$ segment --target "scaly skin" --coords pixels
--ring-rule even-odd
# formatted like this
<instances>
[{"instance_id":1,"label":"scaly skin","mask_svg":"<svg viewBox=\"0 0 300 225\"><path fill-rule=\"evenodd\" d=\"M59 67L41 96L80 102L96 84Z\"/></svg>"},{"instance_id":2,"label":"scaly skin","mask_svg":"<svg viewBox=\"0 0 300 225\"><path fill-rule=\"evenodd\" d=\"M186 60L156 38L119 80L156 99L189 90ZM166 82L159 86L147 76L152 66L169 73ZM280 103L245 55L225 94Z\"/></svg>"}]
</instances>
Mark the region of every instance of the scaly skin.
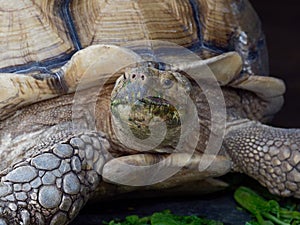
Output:
<instances>
[{"instance_id":1,"label":"scaly skin","mask_svg":"<svg viewBox=\"0 0 300 225\"><path fill-rule=\"evenodd\" d=\"M127 130L119 135L126 137L130 131L139 139L145 139L151 135L150 122L156 131L160 127L155 127L162 122L166 124L167 132L165 138L157 148L165 148L168 146L176 147L176 140L179 138L181 130L181 116L186 114L186 107L182 107L187 104L187 98L191 89L191 85L187 79L176 72L160 71L151 67L142 67L128 68L118 80L115 88L112 94L112 99L111 106L113 119L116 127L123 127L128 126L131 131Z\"/></svg>"},{"instance_id":2,"label":"scaly skin","mask_svg":"<svg viewBox=\"0 0 300 225\"><path fill-rule=\"evenodd\" d=\"M49 104L42 102L23 109L17 114L5 120L1 127L2 131L6 130L13 140L17 140L33 132L31 138L36 139L40 135L51 134L33 146L24 145L24 149L18 149L19 153L13 153L19 147L12 144L7 146L11 149L2 149L3 153L8 156L8 165L1 173L0 196L0 224L67 224L73 219L95 189L101 180L102 170L107 164L113 169L118 169L108 155L108 151L115 156L126 155L123 160L142 166L157 162L162 157L161 153L167 153L173 150L179 134L178 129L181 125L178 114L185 115L187 100L186 96L190 96L194 100L198 110L199 122L204 128L200 134L199 142L196 147L196 153L191 164L182 175L195 179L201 175L197 169L200 154L205 146L209 132L210 122L209 107L199 87L186 79L183 75L177 72L160 71L152 68L129 68L125 75L120 77L114 90L109 85L105 87L96 107L96 123L98 128L105 133L65 129L62 125L72 121L72 96L62 97L55 99L49 100ZM240 95L235 90L223 88L227 108L228 128L220 154L233 162L235 170L249 174L268 187L271 192L282 195L299 197L300 180L299 176L299 130L275 129L247 119L249 109L249 105L244 107L241 103L246 98L252 104L261 106L259 98L245 92ZM136 150L126 148L116 137L114 130L122 130L123 123L131 126L132 130L141 137L146 137L150 134L147 128L153 119L159 123L165 121L170 131L158 149L153 149L151 154L143 154ZM230 165L225 159L223 166L210 172L205 176L218 176L228 172ZM181 156L177 154L175 158L170 158L166 165L175 166L181 165ZM113 117L107 112L111 106L115 123L110 123ZM86 102L87 106L91 100L91 96L87 96ZM187 143L190 137L197 134L186 135ZM1 137L3 141L7 133L3 132ZM126 171L128 178L132 175L130 171ZM180 184L180 177L176 177L176 181ZM144 125L141 130L136 124ZM61 114L52 114L57 111ZM256 119L260 117L257 112ZM181 182L185 181L184 176Z\"/></svg>"},{"instance_id":3,"label":"scaly skin","mask_svg":"<svg viewBox=\"0 0 300 225\"><path fill-rule=\"evenodd\" d=\"M56 144L48 146L42 145L30 150L30 152L25 159L9 168L1 177L0 196L1 196L0 207L1 216L0 225L19 224L65 224L72 220L86 202L93 190L95 190L101 179L101 174L104 163L108 160L107 151L110 146L103 134L94 132L89 133L77 133L61 134L63 138L55 139Z\"/></svg>"},{"instance_id":4,"label":"scaly skin","mask_svg":"<svg viewBox=\"0 0 300 225\"><path fill-rule=\"evenodd\" d=\"M239 117L236 115L228 115L228 125L223 147L233 162L233 170L243 172L256 179L263 185L267 187L271 193L283 196L289 196L300 197L300 129L283 129L270 127L262 124L256 121L251 121L245 118ZM131 106L149 95L152 96L153 84L152 86L147 83L146 69L138 71L133 70L119 81L122 85L117 86L120 101L123 106L118 108L113 104L113 109L119 113L117 117L129 124L134 124L136 121L132 118L126 118L127 114L124 109L129 105ZM160 96L163 99L170 95L181 98L177 103L176 108L185 109L187 105L183 98L184 94L189 94L189 91L195 95L195 84L192 89L186 86L185 92L173 92L167 88ZM137 98L129 99L124 98L123 93L128 93L128 89L136 90L135 94L140 93ZM126 79L134 74L138 88L135 89L130 86L133 80ZM165 72L155 76L161 84L168 73ZM154 114L154 110L148 110L144 117L140 116L138 120ZM171 87L178 90L177 86L185 86L180 82L175 82ZM177 80L183 80L180 74L176 73ZM150 77L152 77L153 69L148 68ZM151 104L160 105L162 101L157 101ZM170 141L179 137L178 136L169 137ZM199 111L204 106L200 104L197 107ZM169 72L168 76L172 76L173 72ZM152 87L149 92L147 87ZM144 132L140 128L139 133ZM164 88L158 87L159 91Z\"/></svg>"},{"instance_id":5,"label":"scaly skin","mask_svg":"<svg viewBox=\"0 0 300 225\"><path fill-rule=\"evenodd\" d=\"M231 157L234 163L233 167L235 171L243 172L254 178L269 189L270 192L277 195L286 196L292 196L300 198L300 129L289 129L275 128L252 121L245 123L236 127L229 131L225 139L225 145L228 153Z\"/></svg>"}]
</instances>

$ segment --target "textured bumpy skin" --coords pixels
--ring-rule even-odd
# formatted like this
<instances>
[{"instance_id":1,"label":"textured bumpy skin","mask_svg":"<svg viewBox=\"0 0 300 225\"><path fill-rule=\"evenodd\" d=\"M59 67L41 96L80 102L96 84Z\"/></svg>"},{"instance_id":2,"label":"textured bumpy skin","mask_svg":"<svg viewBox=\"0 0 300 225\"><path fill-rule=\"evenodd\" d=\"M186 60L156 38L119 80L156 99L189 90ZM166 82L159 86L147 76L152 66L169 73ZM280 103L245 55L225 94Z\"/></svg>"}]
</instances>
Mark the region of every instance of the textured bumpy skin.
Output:
<instances>
[{"instance_id":1,"label":"textured bumpy skin","mask_svg":"<svg viewBox=\"0 0 300 225\"><path fill-rule=\"evenodd\" d=\"M1 147L4 154L17 156L7 161L11 165L1 172L0 197L0 223L5 224L68 224L76 215L100 182L103 168L105 168L105 181L123 180L138 181L146 176L141 177L130 170L123 170L116 161L111 160L109 152L117 158L126 154L124 161L140 166L144 166L159 161L174 150L173 142L178 138L178 132L172 133L158 149L151 149L148 154L142 154L145 149L131 149L117 138L115 131L124 128L112 122L112 116L109 109L116 110L120 114L127 113L120 107L113 108L121 103L124 107L128 106L138 116L130 118L123 116L117 117L127 123L141 122L147 129L152 120L147 118L155 116L166 121L170 120L171 128L181 126L173 116L167 116L169 112L176 116L174 109L166 99L166 94L175 100L177 109L183 109L183 114L189 103L184 97L190 96L196 107L200 123L203 127L202 132L196 134L191 128L192 133L183 133L187 149L178 149L179 153L186 153L194 143L195 155L189 161L182 155L172 156L162 165L161 169L172 167L185 169L173 180L162 183L155 188L173 187L172 181L178 185L186 181L206 179L210 177L219 176L228 172L232 161L238 171L244 172L256 178L269 188L272 192L287 196L298 196L299 173L295 166L289 161L292 170L289 173L284 165L277 168L274 164L269 165L268 157L273 161L284 164L287 154L291 154L290 160L297 161L299 151L293 144L298 145L298 131L278 130L264 127L258 123L253 125L253 129L246 129L251 135L245 132L246 123L239 122L251 117L255 120L263 119L269 106L264 99L246 90L237 90L229 85L221 88L226 101L229 125L220 154L207 170L199 171L199 166L210 132L210 109L205 95L199 86L177 71L165 71L140 64L140 67L129 67L125 74L121 75L113 90L113 83L106 83L100 93L94 94L92 87L75 94L83 97L82 102L76 102L77 106L81 105L80 110L72 116L74 112L72 106L75 97L71 94L62 96L25 107L6 119L1 124L1 128L9 133L8 137L5 132L1 134L3 143L20 152L11 152ZM106 135L97 132L72 131L71 126L62 127L64 123L72 122L76 124L77 119L89 120L88 112L95 110L96 127ZM33 147L27 148L22 148L22 144L30 144L25 136L45 137ZM207 62L214 68L221 68L225 61L222 57L214 57ZM262 148L268 149L264 156L258 153L259 148L252 143L256 137ZM134 111L132 105L142 101L146 110ZM279 140L273 144L279 149L272 150L267 141L275 137ZM273 98L280 96L282 88L269 93L268 97ZM258 168L265 169L267 183L262 173L252 173ZM76 77L76 71L71 69L79 64L71 64L67 66L73 72L71 77ZM287 150L279 145L288 136L291 140L285 143ZM254 155L259 155L258 164L252 164ZM4 142L9 137L16 141L16 146L12 143ZM95 46L93 50L99 50L110 46ZM139 129L139 135L147 134L147 130ZM51 128L60 127L61 135ZM225 65L220 73L228 74ZM251 111L248 107L261 108L256 111ZM192 140L195 136L199 137L197 144ZM234 64L237 68L241 68L240 63ZM156 81L154 90L152 77ZM232 59L231 54L223 56ZM177 99L179 92L184 95ZM284 174L279 178L273 175ZM137 54L128 52L128 56ZM77 76L81 77L82 73L78 72ZM154 174L149 181L156 178ZM273 153L278 156L272 159ZM240 104L247 101L248 105ZM145 178L151 178L149 173ZM124 48L119 50L124 53ZM125 132L122 137L127 137ZM281 181L285 182L282 187Z\"/></svg>"},{"instance_id":2,"label":"textured bumpy skin","mask_svg":"<svg viewBox=\"0 0 300 225\"><path fill-rule=\"evenodd\" d=\"M233 163L233 167L235 171L243 172L251 176L268 188L271 193L283 196L293 196L299 198L300 194L300 129L284 129L271 127L254 122L250 122L239 128L237 126L233 131L229 131L225 140L225 145L229 155L232 157Z\"/></svg>"},{"instance_id":3,"label":"textured bumpy skin","mask_svg":"<svg viewBox=\"0 0 300 225\"><path fill-rule=\"evenodd\" d=\"M223 146L233 162L233 170L243 172L253 177L269 189L272 193L283 196L290 196L299 197L300 183L300 173L299 169L300 161L300 129L283 129L271 127L246 119L242 119L242 111L240 114L230 115L232 112L229 106L227 130L224 140ZM113 114L116 110L120 121L127 122L129 127L133 130L137 129L140 135L147 133L143 127L148 125L146 117L158 115L163 118L166 116L166 122L168 113L172 114L173 111L168 102L161 102L154 98L146 107L146 112L138 111L137 117L133 112L135 112L134 104L143 105L139 101L150 98L146 96L160 96L163 100L165 96L176 96L179 100L176 101L172 100L177 109L186 109L188 105L185 100L185 96L178 86L185 87L185 95L188 89L195 102L199 101L197 96L201 95L197 86L188 84L181 79L178 73L176 79L173 77L175 73L160 71L149 68L147 69L132 69L119 78L118 83L115 88L116 95L111 99L119 104L112 104ZM197 105L198 110L201 111L200 117L206 114L204 109L205 103L203 102ZM223 91L228 106L232 100L228 92L224 89ZM167 144L172 145L172 140L176 139L175 133L173 133ZM153 75L157 77L158 83L152 84ZM247 99L245 92L245 99L241 98L241 102L246 101L253 101L254 99ZM168 80L168 87L163 87L167 77ZM239 106L233 105L235 113ZM128 105L131 113L126 113ZM152 91L156 88L162 92ZM135 124L140 124L140 126L135 126ZM171 116L170 123L173 121ZM176 90L174 94L172 89ZM131 98L126 97L131 95ZM130 118L126 117L128 114ZM202 138L199 142L203 141ZM189 136L194 134L188 134Z\"/></svg>"},{"instance_id":4,"label":"textured bumpy skin","mask_svg":"<svg viewBox=\"0 0 300 225\"><path fill-rule=\"evenodd\" d=\"M88 199L92 191L95 190L101 179L100 175L104 164L107 159L107 152L109 145L104 136L98 133L84 133L76 135L70 133L68 137L56 142L53 146L46 147L45 145L37 146L31 150L32 155L28 155L26 160L11 166L1 177L0 192L0 210L1 214L0 225L13 225L22 224L26 225L33 224L64 224L74 218Z\"/></svg>"}]
</instances>

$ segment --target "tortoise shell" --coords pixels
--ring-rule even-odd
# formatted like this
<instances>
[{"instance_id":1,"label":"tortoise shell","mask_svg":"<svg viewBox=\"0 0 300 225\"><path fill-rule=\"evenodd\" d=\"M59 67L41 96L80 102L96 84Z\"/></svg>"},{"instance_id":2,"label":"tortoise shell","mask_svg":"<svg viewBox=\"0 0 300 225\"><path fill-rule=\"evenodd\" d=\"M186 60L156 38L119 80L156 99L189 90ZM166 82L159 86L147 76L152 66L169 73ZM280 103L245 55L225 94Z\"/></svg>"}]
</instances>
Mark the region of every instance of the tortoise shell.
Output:
<instances>
[{"instance_id":1,"label":"tortoise shell","mask_svg":"<svg viewBox=\"0 0 300 225\"><path fill-rule=\"evenodd\" d=\"M100 56L106 61L106 69L120 60L132 59L136 57L125 50L119 49L111 46L125 46L129 43L136 41L158 40L176 44L192 51L209 63L209 59L227 52L234 51L238 53L240 57L231 56L221 58L230 70L235 72L224 75L223 68L214 68L221 73L217 79L221 84L248 90L254 92L267 103L264 115L268 117L274 114L281 108L283 101L282 96L285 90L284 84L277 79L263 76L268 74L268 65L266 45L259 18L247 0L222 0L218 1L208 0L154 0L150 2L146 0L93 0L89 1L69 0L28 0L18 1L13 0L0 2L0 119L6 118L10 113L23 106L60 95L64 93L73 93L76 88L76 82L82 74L78 73L90 67L90 61ZM110 51L102 47L85 49L89 46L102 45L110 45ZM79 53L71 59L75 52Z\"/></svg>"},{"instance_id":2,"label":"tortoise shell","mask_svg":"<svg viewBox=\"0 0 300 225\"><path fill-rule=\"evenodd\" d=\"M238 51L244 61L244 71L250 74L266 75L268 71L266 46L259 19L249 2L245 0L224 0L220 1L208 0L155 0L151 1L145 0L132 1L114 0L94 0L88 1L70 0L28 0L18 1L13 0L0 2L0 62L0 72L4 73L11 72L26 72L36 70L49 70L64 64L77 51L88 46L98 44L108 44L119 45L137 40L162 40L176 43L189 49L203 57L208 58L229 51Z\"/></svg>"}]
</instances>

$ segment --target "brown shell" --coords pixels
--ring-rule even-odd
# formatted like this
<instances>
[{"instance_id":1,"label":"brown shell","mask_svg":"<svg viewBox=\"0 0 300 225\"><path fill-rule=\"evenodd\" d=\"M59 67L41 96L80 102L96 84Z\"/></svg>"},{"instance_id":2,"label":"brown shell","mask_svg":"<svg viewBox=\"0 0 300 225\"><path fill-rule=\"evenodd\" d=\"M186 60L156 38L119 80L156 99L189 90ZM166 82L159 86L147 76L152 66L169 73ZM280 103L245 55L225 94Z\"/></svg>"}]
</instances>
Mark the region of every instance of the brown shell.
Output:
<instances>
[{"instance_id":1,"label":"brown shell","mask_svg":"<svg viewBox=\"0 0 300 225\"><path fill-rule=\"evenodd\" d=\"M267 66L266 62L265 45L261 44L264 38L260 28L260 22L248 1L224 0L151 0L134 0L130 1L118 0L91 0L87 1L75 0L71 1L65 0L12 0L0 2L0 72L10 72L34 70L50 69L63 64L78 50L94 44L113 44L120 45L136 40L166 40L188 48L206 58L228 51L237 50L245 61L245 71L261 75L266 72Z\"/></svg>"},{"instance_id":2,"label":"brown shell","mask_svg":"<svg viewBox=\"0 0 300 225\"><path fill-rule=\"evenodd\" d=\"M274 78L256 76L267 74L267 53L263 35L258 17L247 0L151 0L91 0L87 1L75 0L12 0L6 1L0 0L0 118L4 118L9 113L25 105L75 91L78 79L84 74L80 73L90 67L89 60L99 59L102 73L108 68L112 68L116 60L123 63L139 57L132 52L115 46L128 46L131 42L152 40L167 41L188 48L203 58L208 60L212 70L219 70L217 78L221 85L228 85L238 88L252 91L268 103L267 116L276 113L283 103L282 96L285 88L282 82ZM185 57L186 61L197 69L202 62L191 62ZM233 51L240 54L242 60L233 54L220 54ZM136 45L134 51L146 46ZM85 64L78 65L74 63L82 60ZM94 44L95 48L86 49ZM77 51L76 57L70 60ZM16 72L24 75L12 74ZM211 57L221 55L220 57Z\"/></svg>"},{"instance_id":3,"label":"brown shell","mask_svg":"<svg viewBox=\"0 0 300 225\"><path fill-rule=\"evenodd\" d=\"M1 1L0 6L0 54L1 68L7 68L7 73L14 69L11 67L29 64L33 65L44 61L62 57L74 51L74 48L63 19L55 14L57 1L47 0L29 1L31 0L17 1L12 1Z\"/></svg>"}]
</instances>

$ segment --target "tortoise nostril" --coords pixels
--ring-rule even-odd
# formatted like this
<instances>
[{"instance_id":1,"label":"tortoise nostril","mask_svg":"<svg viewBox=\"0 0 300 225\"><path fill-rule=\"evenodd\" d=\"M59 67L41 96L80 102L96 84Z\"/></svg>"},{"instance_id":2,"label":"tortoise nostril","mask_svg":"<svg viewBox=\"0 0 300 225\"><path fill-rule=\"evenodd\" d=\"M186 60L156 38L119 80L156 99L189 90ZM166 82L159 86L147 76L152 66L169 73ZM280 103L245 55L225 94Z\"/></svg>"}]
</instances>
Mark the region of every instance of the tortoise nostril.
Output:
<instances>
[{"instance_id":1,"label":"tortoise nostril","mask_svg":"<svg viewBox=\"0 0 300 225\"><path fill-rule=\"evenodd\" d=\"M133 74L132 77L132 79L135 79L136 78L136 74Z\"/></svg>"},{"instance_id":2,"label":"tortoise nostril","mask_svg":"<svg viewBox=\"0 0 300 225\"><path fill-rule=\"evenodd\" d=\"M144 74L143 76L142 74L141 79L144 80L145 78Z\"/></svg>"}]
</instances>

